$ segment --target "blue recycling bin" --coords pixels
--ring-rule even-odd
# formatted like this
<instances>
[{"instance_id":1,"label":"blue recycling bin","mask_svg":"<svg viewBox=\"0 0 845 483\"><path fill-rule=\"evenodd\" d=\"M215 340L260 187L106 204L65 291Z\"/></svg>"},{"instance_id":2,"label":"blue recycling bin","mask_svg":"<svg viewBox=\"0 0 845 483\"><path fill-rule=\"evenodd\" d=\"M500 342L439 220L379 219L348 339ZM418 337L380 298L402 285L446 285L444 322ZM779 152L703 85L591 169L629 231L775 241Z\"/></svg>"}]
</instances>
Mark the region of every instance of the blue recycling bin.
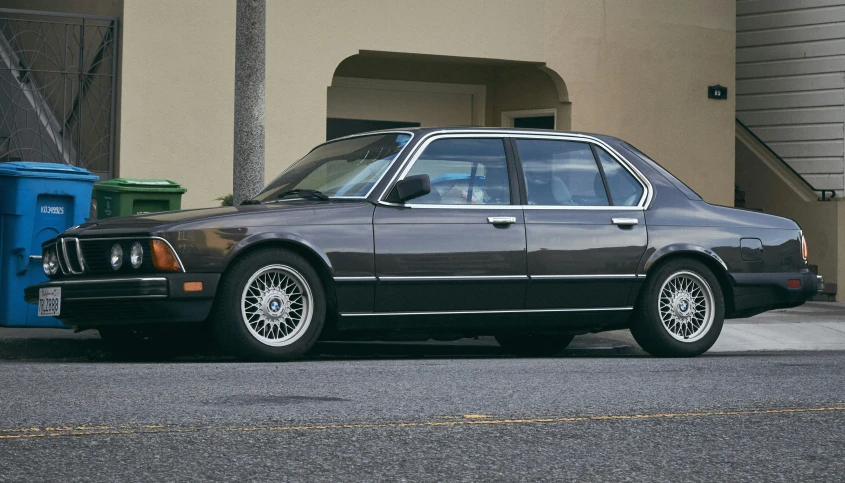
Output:
<instances>
[{"instance_id":1,"label":"blue recycling bin","mask_svg":"<svg viewBox=\"0 0 845 483\"><path fill-rule=\"evenodd\" d=\"M99 178L84 169L61 164L26 162L0 163L0 326L35 327L64 327L60 320L50 317L38 317L36 304L25 304L23 293L25 287L46 280L41 261L41 244L72 226L83 223L89 215L93 184Z\"/></svg>"}]
</instances>

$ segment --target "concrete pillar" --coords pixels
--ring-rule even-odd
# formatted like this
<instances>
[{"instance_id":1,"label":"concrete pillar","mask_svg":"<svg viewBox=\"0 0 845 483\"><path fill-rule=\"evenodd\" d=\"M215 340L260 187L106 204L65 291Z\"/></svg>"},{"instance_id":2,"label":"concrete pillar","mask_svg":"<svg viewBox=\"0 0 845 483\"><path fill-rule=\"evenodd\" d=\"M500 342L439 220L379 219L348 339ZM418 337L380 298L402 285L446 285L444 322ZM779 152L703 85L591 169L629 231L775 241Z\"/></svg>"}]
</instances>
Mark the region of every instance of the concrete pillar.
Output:
<instances>
[{"instance_id":1,"label":"concrete pillar","mask_svg":"<svg viewBox=\"0 0 845 483\"><path fill-rule=\"evenodd\" d=\"M265 101L265 34L266 0L237 0L235 67L234 116L233 202L237 206L242 202L255 196L264 185Z\"/></svg>"}]
</instances>

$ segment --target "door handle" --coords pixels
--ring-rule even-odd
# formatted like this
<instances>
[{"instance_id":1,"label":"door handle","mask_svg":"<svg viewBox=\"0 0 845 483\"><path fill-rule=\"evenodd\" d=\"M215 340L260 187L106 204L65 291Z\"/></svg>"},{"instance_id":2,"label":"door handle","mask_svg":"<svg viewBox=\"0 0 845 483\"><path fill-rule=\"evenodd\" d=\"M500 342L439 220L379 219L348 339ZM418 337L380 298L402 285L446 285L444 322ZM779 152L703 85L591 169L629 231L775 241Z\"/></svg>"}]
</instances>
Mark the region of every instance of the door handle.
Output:
<instances>
[{"instance_id":1,"label":"door handle","mask_svg":"<svg viewBox=\"0 0 845 483\"><path fill-rule=\"evenodd\" d=\"M491 216L487 218L488 223L496 225L508 225L517 223L516 217L501 216L497 217L495 216Z\"/></svg>"},{"instance_id":2,"label":"door handle","mask_svg":"<svg viewBox=\"0 0 845 483\"><path fill-rule=\"evenodd\" d=\"M612 218L612 223L618 226L630 226L637 225L638 223L638 219L636 218Z\"/></svg>"}]
</instances>

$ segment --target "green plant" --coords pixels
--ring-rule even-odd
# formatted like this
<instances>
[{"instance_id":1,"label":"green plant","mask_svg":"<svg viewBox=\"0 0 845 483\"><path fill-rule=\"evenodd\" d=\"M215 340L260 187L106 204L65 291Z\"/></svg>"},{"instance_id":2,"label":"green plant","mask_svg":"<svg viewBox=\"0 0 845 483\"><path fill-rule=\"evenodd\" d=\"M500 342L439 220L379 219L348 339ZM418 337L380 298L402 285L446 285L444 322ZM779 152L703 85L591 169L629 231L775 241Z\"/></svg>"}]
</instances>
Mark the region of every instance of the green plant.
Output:
<instances>
[{"instance_id":1,"label":"green plant","mask_svg":"<svg viewBox=\"0 0 845 483\"><path fill-rule=\"evenodd\" d=\"M233 195L231 194L227 194L222 196L221 196L214 199L214 201L219 201L221 206L233 206Z\"/></svg>"}]
</instances>

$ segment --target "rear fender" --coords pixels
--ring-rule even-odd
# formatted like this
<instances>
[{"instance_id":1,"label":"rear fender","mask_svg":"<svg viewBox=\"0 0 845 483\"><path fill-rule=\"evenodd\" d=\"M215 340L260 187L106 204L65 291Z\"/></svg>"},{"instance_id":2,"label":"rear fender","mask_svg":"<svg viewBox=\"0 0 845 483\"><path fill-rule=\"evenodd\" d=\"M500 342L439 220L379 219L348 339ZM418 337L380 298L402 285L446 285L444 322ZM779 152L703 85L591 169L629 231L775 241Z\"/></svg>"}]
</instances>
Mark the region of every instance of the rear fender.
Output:
<instances>
[{"instance_id":1,"label":"rear fender","mask_svg":"<svg viewBox=\"0 0 845 483\"><path fill-rule=\"evenodd\" d=\"M654 252L646 261L642 268L641 273L647 273L654 264L667 256L685 253L690 253L699 255L703 255L711 259L717 263L727 272L728 266L721 257L713 251L704 247L698 245L682 243L678 243L662 247Z\"/></svg>"}]
</instances>

